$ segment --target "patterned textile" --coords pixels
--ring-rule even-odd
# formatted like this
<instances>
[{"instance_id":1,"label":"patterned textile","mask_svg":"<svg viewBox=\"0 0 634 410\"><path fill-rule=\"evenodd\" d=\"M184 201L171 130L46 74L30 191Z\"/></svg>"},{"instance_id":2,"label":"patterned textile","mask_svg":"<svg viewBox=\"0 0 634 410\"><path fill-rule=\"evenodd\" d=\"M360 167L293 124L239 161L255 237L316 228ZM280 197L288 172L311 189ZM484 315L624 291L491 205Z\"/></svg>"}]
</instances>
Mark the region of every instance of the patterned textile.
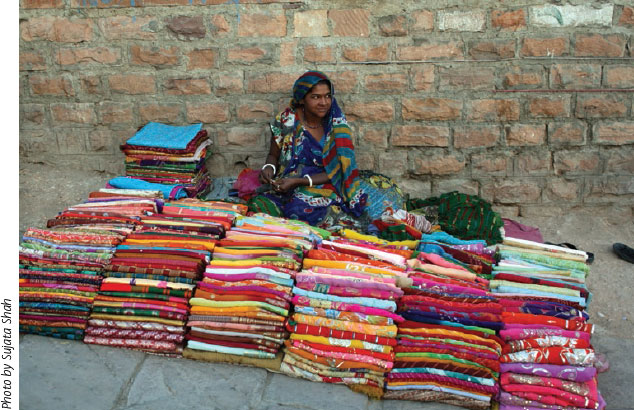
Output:
<instances>
[{"instance_id":1,"label":"patterned textile","mask_svg":"<svg viewBox=\"0 0 634 410\"><path fill-rule=\"evenodd\" d=\"M366 210L371 220L378 219L385 210L389 208L395 211L405 208L404 196L401 190L392 179L381 174L367 170L363 170L359 172L360 179L359 180L361 190L368 195L366 207Z\"/></svg>"}]
</instances>

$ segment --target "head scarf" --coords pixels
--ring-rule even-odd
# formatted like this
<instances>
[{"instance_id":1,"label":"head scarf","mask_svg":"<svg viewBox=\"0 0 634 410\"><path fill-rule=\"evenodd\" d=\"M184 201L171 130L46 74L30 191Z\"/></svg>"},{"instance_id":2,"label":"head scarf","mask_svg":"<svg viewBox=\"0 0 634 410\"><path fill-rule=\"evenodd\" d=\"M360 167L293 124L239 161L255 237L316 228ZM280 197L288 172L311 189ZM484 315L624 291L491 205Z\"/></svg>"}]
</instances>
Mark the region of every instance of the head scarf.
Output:
<instances>
[{"instance_id":1,"label":"head scarf","mask_svg":"<svg viewBox=\"0 0 634 410\"><path fill-rule=\"evenodd\" d=\"M300 106L301 101L314 85L325 79L329 83L332 97L331 107L324 128L326 136L322 153L324 168L337 192L347 202L358 201L359 186L358 173L354 152L354 148L352 140L352 133L348 125L345 116L338 105L334 95L334 88L332 83L324 73L317 71L307 71L295 81L290 105L294 109ZM298 122L297 127L301 127Z\"/></svg>"}]
</instances>

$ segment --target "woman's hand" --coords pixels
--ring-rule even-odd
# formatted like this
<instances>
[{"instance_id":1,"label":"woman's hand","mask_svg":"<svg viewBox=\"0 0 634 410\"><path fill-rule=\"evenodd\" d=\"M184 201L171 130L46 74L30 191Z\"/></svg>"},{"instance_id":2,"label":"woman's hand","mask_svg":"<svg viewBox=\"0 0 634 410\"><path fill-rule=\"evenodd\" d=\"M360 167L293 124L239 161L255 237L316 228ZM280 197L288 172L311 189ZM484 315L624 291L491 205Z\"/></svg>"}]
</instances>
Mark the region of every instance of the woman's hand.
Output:
<instances>
[{"instance_id":1,"label":"woman's hand","mask_svg":"<svg viewBox=\"0 0 634 410\"><path fill-rule=\"evenodd\" d=\"M289 192L293 190L298 186L302 184L302 178L281 178L271 183L275 192L284 193Z\"/></svg>"},{"instance_id":2,"label":"woman's hand","mask_svg":"<svg viewBox=\"0 0 634 410\"><path fill-rule=\"evenodd\" d=\"M267 166L262 169L259 174L259 181L263 184L271 184L273 183L274 173L273 168L269 166Z\"/></svg>"}]
</instances>

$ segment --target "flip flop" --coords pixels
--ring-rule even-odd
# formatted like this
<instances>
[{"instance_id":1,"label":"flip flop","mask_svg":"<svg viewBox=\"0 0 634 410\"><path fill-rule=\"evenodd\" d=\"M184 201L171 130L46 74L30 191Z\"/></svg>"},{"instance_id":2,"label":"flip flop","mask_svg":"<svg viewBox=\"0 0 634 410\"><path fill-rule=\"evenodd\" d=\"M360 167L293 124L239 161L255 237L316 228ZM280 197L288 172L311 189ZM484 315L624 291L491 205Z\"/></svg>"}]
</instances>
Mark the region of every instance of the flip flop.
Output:
<instances>
[{"instance_id":1,"label":"flip flop","mask_svg":"<svg viewBox=\"0 0 634 410\"><path fill-rule=\"evenodd\" d=\"M634 264L634 249L624 244L620 243L614 243L613 246L613 250L619 258L627 262L632 263Z\"/></svg>"}]
</instances>

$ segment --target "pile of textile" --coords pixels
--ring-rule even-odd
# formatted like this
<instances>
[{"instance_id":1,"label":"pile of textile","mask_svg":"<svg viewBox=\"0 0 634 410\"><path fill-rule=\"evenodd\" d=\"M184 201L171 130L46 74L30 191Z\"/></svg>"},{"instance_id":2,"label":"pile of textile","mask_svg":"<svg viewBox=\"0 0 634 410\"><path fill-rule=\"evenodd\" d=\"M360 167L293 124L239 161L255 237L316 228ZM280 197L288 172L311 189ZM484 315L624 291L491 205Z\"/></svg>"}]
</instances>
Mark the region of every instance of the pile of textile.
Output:
<instances>
[{"instance_id":1,"label":"pile of textile","mask_svg":"<svg viewBox=\"0 0 634 410\"><path fill-rule=\"evenodd\" d=\"M95 296L102 279L101 273L113 254L115 247L132 228L124 226L86 224L88 225L63 225L50 229L29 228L23 236L19 249L19 332L30 333L68 339L82 340Z\"/></svg>"},{"instance_id":2,"label":"pile of textile","mask_svg":"<svg viewBox=\"0 0 634 410\"><path fill-rule=\"evenodd\" d=\"M394 358L393 348L396 344L397 324L404 319L396 314L396 300L402 296L401 281L407 279L405 258L411 255L411 251L394 246L390 247L372 237L357 234L349 230L343 230L343 237L322 241L313 249L308 252L303 262L303 270L296 275L296 285L293 289L293 301L294 311L287 325L291 337L285 343L285 354L280 370L289 375L319 382L346 384L354 390L376 397L382 397L385 373L392 369ZM371 238L376 242L365 241Z\"/></svg>"},{"instance_id":3,"label":"pile of textile","mask_svg":"<svg viewBox=\"0 0 634 410\"><path fill-rule=\"evenodd\" d=\"M301 265L304 249L309 249L312 245L314 234L313 229L304 224L260 214L249 217L237 217L233 228L226 233L226 238L220 240L213 253L213 260L207 265L203 279L199 282L191 302L192 308L188 323L187 346L183 355L188 358L218 362L226 362L278 370L281 360L280 349L287 335L283 326L289 313L293 280Z\"/></svg>"},{"instance_id":4,"label":"pile of textile","mask_svg":"<svg viewBox=\"0 0 634 410\"><path fill-rule=\"evenodd\" d=\"M182 186L188 197L203 195L210 186L210 179L205 166L206 153L211 142L207 135L207 131L202 129L202 124L197 124L186 126L173 126L151 122L142 128L120 148L125 154L126 176L152 183L174 186Z\"/></svg>"},{"instance_id":5,"label":"pile of textile","mask_svg":"<svg viewBox=\"0 0 634 410\"><path fill-rule=\"evenodd\" d=\"M197 281L201 278L204 268L211 258L211 254L218 239L222 237L227 226L231 225L232 217L230 212L219 212L212 208L213 204L187 199L180 201L166 202L161 208L162 214L149 213L140 217L141 223L117 248L111 261L105 268L103 281L99 293L95 298L94 306L84 341L88 343L130 348L168 355L181 355L183 346L185 325L189 311L189 302Z\"/></svg>"},{"instance_id":6,"label":"pile of textile","mask_svg":"<svg viewBox=\"0 0 634 410\"><path fill-rule=\"evenodd\" d=\"M504 307L503 312L504 329L500 331L500 336L506 343L501 357L500 398L500 409L513 410L523 408L569 409L574 408L600 410L606 406L598 390L596 377L598 362L598 357L591 344L592 324L588 323L589 316L585 310L591 296L585 285L585 278L589 270L586 260L588 256L585 252L530 241L507 238L499 248L502 260L494 269L491 287Z\"/></svg>"},{"instance_id":7,"label":"pile of textile","mask_svg":"<svg viewBox=\"0 0 634 410\"><path fill-rule=\"evenodd\" d=\"M395 348L394 369L388 374L384 398L441 402L473 409L485 409L490 407L498 391L499 359L501 352L501 343L495 332L501 328L501 317L502 307L488 291L488 280L482 277L484 272L490 271L492 259L484 250L481 243L466 243L444 232L436 232L420 242L417 256L407 261L412 270L407 271L414 284L404 289L405 294L398 303L398 313L407 320L398 327L398 344Z\"/></svg>"}]
</instances>

